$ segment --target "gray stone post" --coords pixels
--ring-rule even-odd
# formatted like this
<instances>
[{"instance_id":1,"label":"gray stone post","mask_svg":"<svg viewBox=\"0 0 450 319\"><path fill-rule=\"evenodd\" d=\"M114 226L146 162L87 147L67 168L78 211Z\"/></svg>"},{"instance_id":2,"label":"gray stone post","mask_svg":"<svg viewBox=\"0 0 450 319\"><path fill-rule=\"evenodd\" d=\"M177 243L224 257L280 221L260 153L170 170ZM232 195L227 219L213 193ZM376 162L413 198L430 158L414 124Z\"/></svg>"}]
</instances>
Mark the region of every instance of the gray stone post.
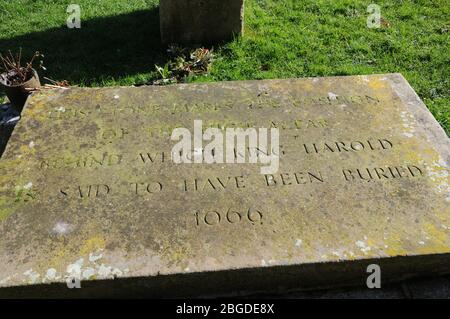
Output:
<instances>
[{"instance_id":1,"label":"gray stone post","mask_svg":"<svg viewBox=\"0 0 450 319\"><path fill-rule=\"evenodd\" d=\"M161 37L164 44L178 43L179 44L209 44L227 41L232 39L234 35L241 34L243 30L244 0L160 0L160 15Z\"/></svg>"}]
</instances>

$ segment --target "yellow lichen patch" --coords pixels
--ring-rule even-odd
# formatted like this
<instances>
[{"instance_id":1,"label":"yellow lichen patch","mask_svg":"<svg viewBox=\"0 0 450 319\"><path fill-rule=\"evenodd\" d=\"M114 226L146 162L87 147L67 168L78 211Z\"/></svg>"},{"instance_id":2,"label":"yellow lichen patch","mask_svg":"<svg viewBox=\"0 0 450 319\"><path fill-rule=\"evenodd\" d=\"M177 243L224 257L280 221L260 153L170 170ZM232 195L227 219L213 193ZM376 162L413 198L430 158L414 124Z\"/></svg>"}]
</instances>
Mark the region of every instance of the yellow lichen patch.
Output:
<instances>
[{"instance_id":1,"label":"yellow lichen patch","mask_svg":"<svg viewBox=\"0 0 450 319\"><path fill-rule=\"evenodd\" d=\"M58 269L60 271L64 272L67 264L71 259L73 255L73 249L66 244L62 241L57 242L53 242L52 245L53 245L51 253L51 257L41 262L42 264L41 269L45 269L51 267Z\"/></svg>"},{"instance_id":2,"label":"yellow lichen patch","mask_svg":"<svg viewBox=\"0 0 450 319\"><path fill-rule=\"evenodd\" d=\"M45 121L46 119L46 112L45 112L47 108L46 99L47 95L43 93L35 93L31 99L28 101L33 100L32 104L28 103L25 107L23 114L24 117L25 115L31 119L33 119L39 121Z\"/></svg>"},{"instance_id":3,"label":"yellow lichen patch","mask_svg":"<svg viewBox=\"0 0 450 319\"><path fill-rule=\"evenodd\" d=\"M450 253L450 234L449 230L443 228L436 225L432 223L426 223L424 226L424 230L423 239L419 241L419 245L417 249L417 253L422 254L439 254Z\"/></svg>"},{"instance_id":4,"label":"yellow lichen patch","mask_svg":"<svg viewBox=\"0 0 450 319\"><path fill-rule=\"evenodd\" d=\"M21 147L20 145L20 150L23 155L23 156L27 156L32 155L35 153L35 149L34 148L29 146L30 145L22 145Z\"/></svg>"},{"instance_id":5,"label":"yellow lichen patch","mask_svg":"<svg viewBox=\"0 0 450 319\"><path fill-rule=\"evenodd\" d=\"M46 258L41 260L39 269L45 270L50 267L57 269L60 272L65 272L68 265L80 258L88 259L91 253L92 255L104 250L105 246L105 241L103 237L99 236L94 236L81 242L81 246L79 242L76 242L80 239L75 237L68 241L60 239L60 240L55 239L51 240L51 250Z\"/></svg>"},{"instance_id":6,"label":"yellow lichen patch","mask_svg":"<svg viewBox=\"0 0 450 319\"><path fill-rule=\"evenodd\" d=\"M379 78L371 78L368 83L368 85L371 89L376 90L377 90L381 91L386 89L387 87L387 82L382 80Z\"/></svg>"},{"instance_id":7,"label":"yellow lichen patch","mask_svg":"<svg viewBox=\"0 0 450 319\"><path fill-rule=\"evenodd\" d=\"M450 235L449 231L444 229L441 227L439 227L432 223L426 223L425 226L425 231L428 236L439 243L445 248L444 250L450 251L450 248L447 243L450 241Z\"/></svg>"},{"instance_id":8,"label":"yellow lichen patch","mask_svg":"<svg viewBox=\"0 0 450 319\"><path fill-rule=\"evenodd\" d=\"M396 234L393 234L386 238L384 242L387 247L388 248L384 248L384 250L388 255L389 256L393 257L398 256L405 256L409 254L409 253L408 249L404 247L403 243L403 239L400 235Z\"/></svg>"},{"instance_id":9,"label":"yellow lichen patch","mask_svg":"<svg viewBox=\"0 0 450 319\"><path fill-rule=\"evenodd\" d=\"M99 251L105 249L105 241L104 237L100 236L94 236L85 241L84 242L81 246L80 251L79 249L80 256L83 256L91 254Z\"/></svg>"},{"instance_id":10,"label":"yellow lichen patch","mask_svg":"<svg viewBox=\"0 0 450 319\"><path fill-rule=\"evenodd\" d=\"M192 257L192 251L188 242L184 241L180 241L175 238L169 239L165 239L161 240L161 245L162 249L160 251L161 256L167 263L168 267L175 267L183 269L188 265Z\"/></svg>"},{"instance_id":11,"label":"yellow lichen patch","mask_svg":"<svg viewBox=\"0 0 450 319\"><path fill-rule=\"evenodd\" d=\"M13 204L10 198L4 197L0 197L0 222L7 219L8 217L14 213L14 209Z\"/></svg>"}]
</instances>

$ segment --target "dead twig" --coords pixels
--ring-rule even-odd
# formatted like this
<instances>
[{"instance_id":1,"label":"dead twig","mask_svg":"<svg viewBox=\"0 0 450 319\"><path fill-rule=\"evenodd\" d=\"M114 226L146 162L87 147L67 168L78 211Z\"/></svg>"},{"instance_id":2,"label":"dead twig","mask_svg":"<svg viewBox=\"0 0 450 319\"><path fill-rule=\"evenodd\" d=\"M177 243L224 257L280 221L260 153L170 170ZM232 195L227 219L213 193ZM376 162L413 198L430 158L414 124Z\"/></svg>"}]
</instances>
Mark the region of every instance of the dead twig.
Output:
<instances>
[{"instance_id":1,"label":"dead twig","mask_svg":"<svg viewBox=\"0 0 450 319\"><path fill-rule=\"evenodd\" d=\"M44 79L50 81L54 86L61 87L69 87L70 85L70 84L67 80L57 81L54 80L50 78L46 77L44 77Z\"/></svg>"},{"instance_id":2,"label":"dead twig","mask_svg":"<svg viewBox=\"0 0 450 319\"><path fill-rule=\"evenodd\" d=\"M13 54L10 49L7 54L4 55L0 54L0 59L1 63L0 68L0 72L3 73L3 78L11 85L19 85L29 80L33 75L33 65L34 61L38 58L43 58L44 56L38 51L35 52L29 62L22 66L22 48L20 48L19 53ZM41 59L39 67L45 69L42 64L42 60Z\"/></svg>"}]
</instances>

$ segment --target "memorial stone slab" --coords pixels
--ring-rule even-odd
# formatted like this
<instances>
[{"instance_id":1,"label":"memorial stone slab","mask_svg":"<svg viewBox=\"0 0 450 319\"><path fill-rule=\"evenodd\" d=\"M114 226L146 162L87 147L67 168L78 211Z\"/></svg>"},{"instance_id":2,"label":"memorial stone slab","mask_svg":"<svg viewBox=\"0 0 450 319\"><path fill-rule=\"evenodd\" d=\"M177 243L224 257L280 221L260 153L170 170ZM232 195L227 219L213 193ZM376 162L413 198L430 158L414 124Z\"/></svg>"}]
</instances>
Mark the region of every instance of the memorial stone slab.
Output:
<instances>
[{"instance_id":1,"label":"memorial stone slab","mask_svg":"<svg viewBox=\"0 0 450 319\"><path fill-rule=\"evenodd\" d=\"M207 44L218 43L232 39L234 35L238 35L242 33L244 20L244 0L161 0L159 9L160 13L160 25L162 42L166 44L178 43L179 44Z\"/></svg>"},{"instance_id":2,"label":"memorial stone slab","mask_svg":"<svg viewBox=\"0 0 450 319\"><path fill-rule=\"evenodd\" d=\"M383 282L421 274L443 274L449 272L450 236L449 138L400 73L382 75L186 84L161 87L73 88L38 92L31 96L0 160L0 296L164 296L221 295L239 292L334 286L352 284L365 285L368 265L376 264L381 267ZM193 131L195 120L202 120L203 128L279 128L279 169L271 174L261 174L261 163L173 164L171 135L174 128L183 127ZM83 289L67 289L79 285Z\"/></svg>"}]
</instances>

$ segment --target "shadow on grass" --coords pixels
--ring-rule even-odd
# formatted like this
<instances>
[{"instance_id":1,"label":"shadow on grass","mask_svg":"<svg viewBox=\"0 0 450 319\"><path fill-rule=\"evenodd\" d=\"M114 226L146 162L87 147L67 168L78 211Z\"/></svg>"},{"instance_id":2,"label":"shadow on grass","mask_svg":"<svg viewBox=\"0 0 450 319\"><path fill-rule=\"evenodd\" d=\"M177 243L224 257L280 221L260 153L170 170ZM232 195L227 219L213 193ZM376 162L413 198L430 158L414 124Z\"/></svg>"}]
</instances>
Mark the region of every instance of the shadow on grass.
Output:
<instances>
[{"instance_id":1,"label":"shadow on grass","mask_svg":"<svg viewBox=\"0 0 450 319\"><path fill-rule=\"evenodd\" d=\"M46 76L56 80L67 80L71 83L86 85L99 84L110 79L115 79L153 71L155 64L164 64L166 59L160 39L159 14L159 7L148 9L120 15L83 20L80 29L70 29L64 26L40 32L31 33L7 39L0 39L0 51L12 50L17 51L21 46L25 54L30 55L36 50L45 54L44 63L48 71L40 72L41 76Z\"/></svg>"}]
</instances>

